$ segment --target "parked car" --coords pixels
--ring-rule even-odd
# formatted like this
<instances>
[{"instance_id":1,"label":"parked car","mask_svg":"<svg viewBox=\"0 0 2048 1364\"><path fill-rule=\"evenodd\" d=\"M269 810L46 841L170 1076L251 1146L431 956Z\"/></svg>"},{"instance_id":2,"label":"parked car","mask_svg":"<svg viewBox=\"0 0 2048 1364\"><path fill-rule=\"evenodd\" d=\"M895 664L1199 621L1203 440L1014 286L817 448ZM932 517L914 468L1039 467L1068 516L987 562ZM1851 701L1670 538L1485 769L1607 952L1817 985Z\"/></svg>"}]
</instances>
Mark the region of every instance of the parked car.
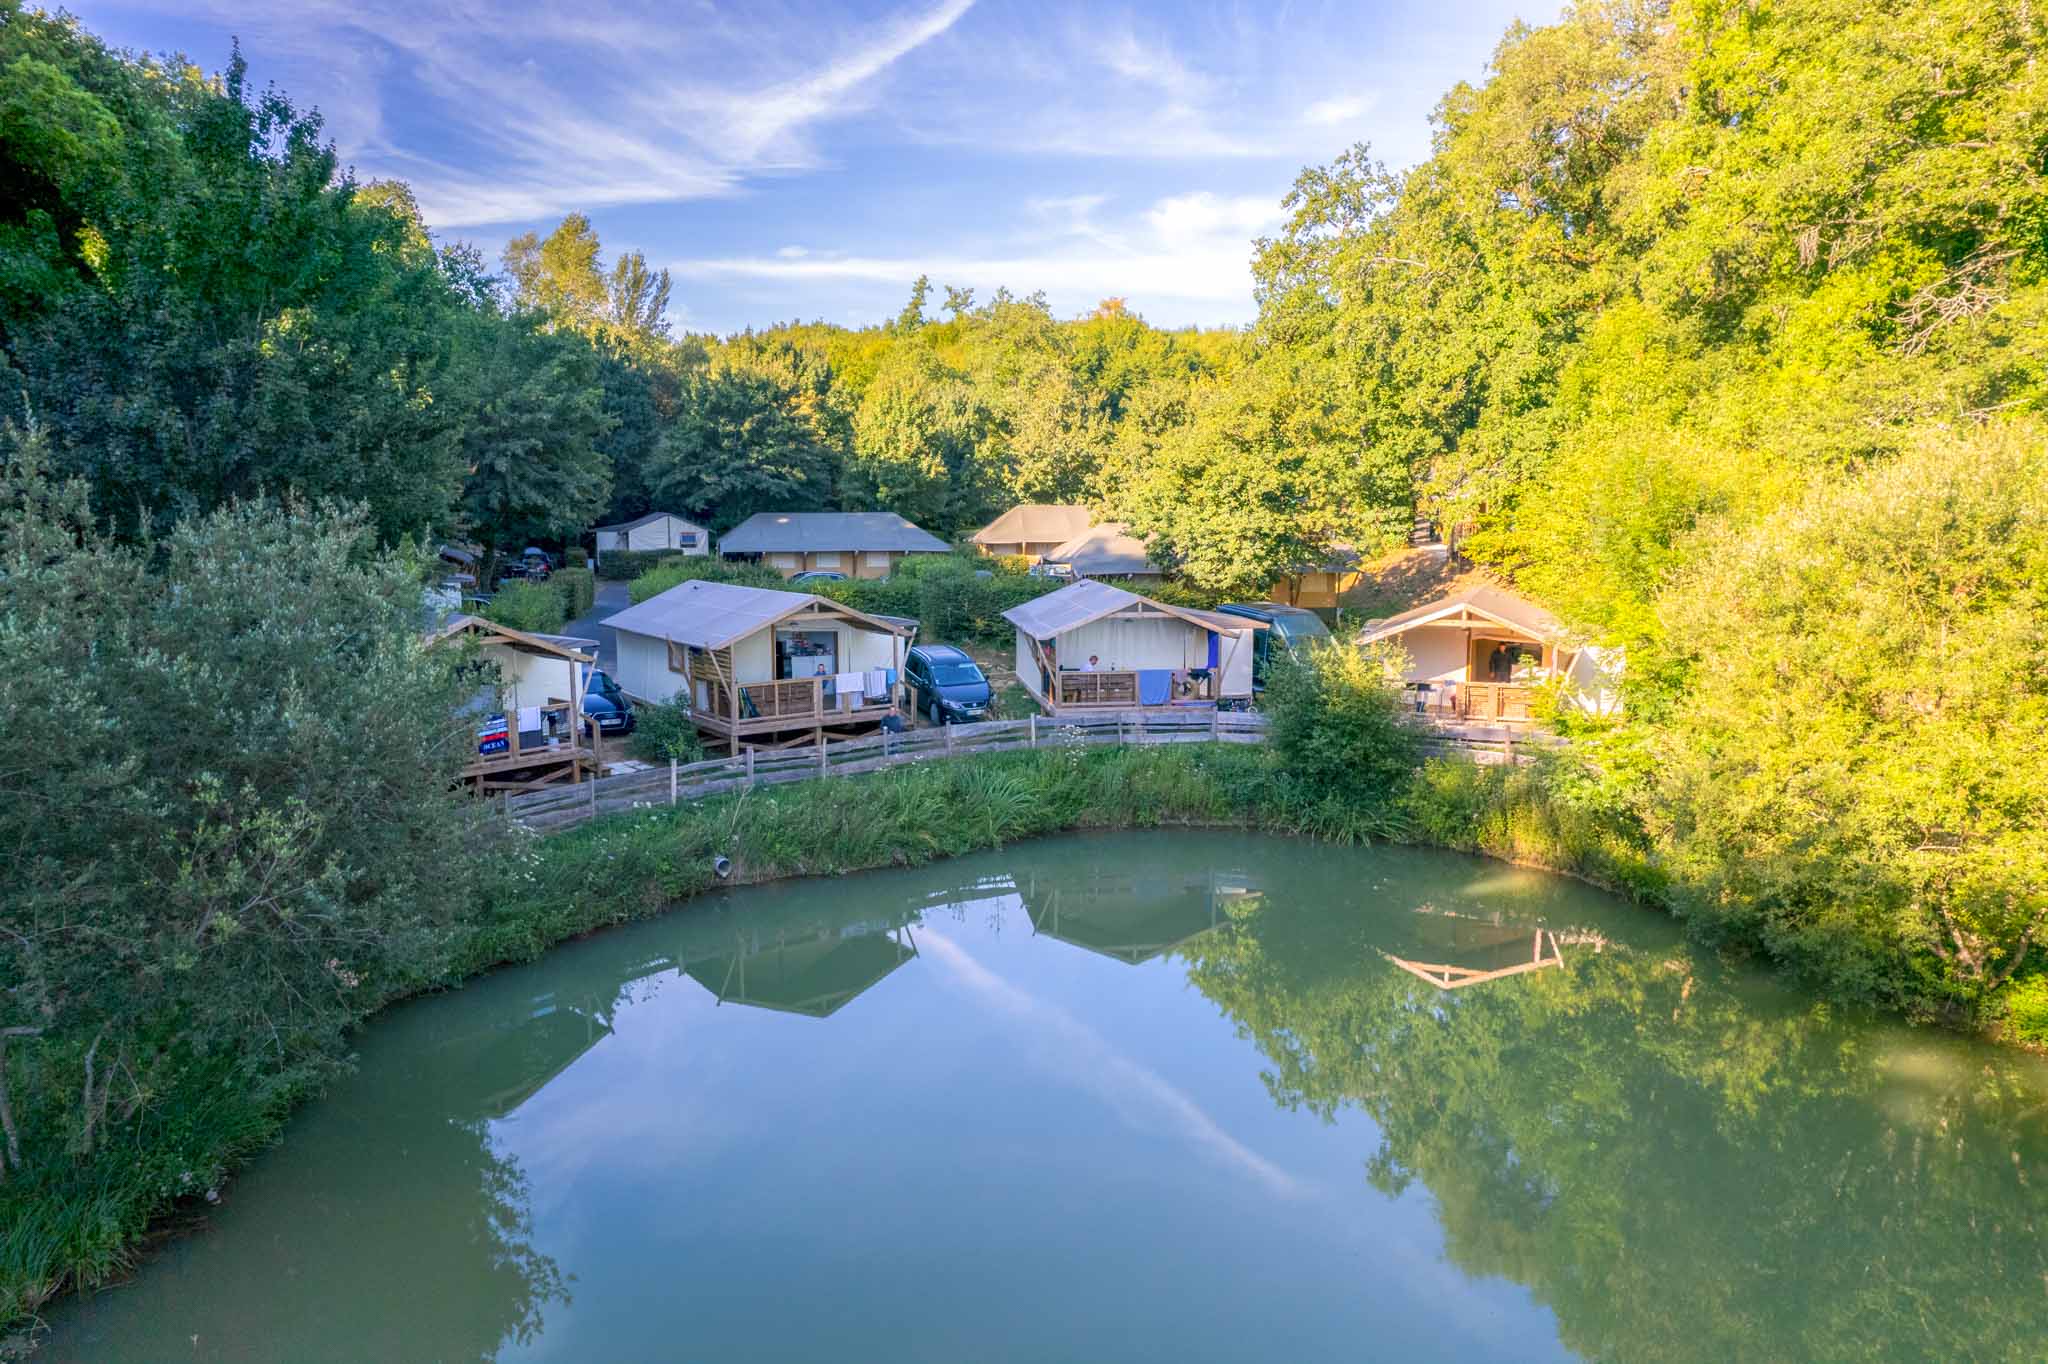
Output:
<instances>
[{"instance_id":1,"label":"parked car","mask_svg":"<svg viewBox=\"0 0 2048 1364\"><path fill-rule=\"evenodd\" d=\"M841 571L827 570L808 570L793 575L790 581L796 583L843 581L847 579L847 574Z\"/></svg>"},{"instance_id":2,"label":"parked car","mask_svg":"<svg viewBox=\"0 0 2048 1364\"><path fill-rule=\"evenodd\" d=\"M984 673L965 652L952 645L932 644L915 646L908 651L905 662L905 680L910 686L915 710L934 724L967 723L988 719L994 693Z\"/></svg>"},{"instance_id":3,"label":"parked car","mask_svg":"<svg viewBox=\"0 0 2048 1364\"><path fill-rule=\"evenodd\" d=\"M582 710L586 720L586 733L591 725L605 737L621 737L632 734L637 726L629 698L612 678L602 670L591 669L587 673L583 689Z\"/></svg>"},{"instance_id":4,"label":"parked car","mask_svg":"<svg viewBox=\"0 0 2048 1364\"><path fill-rule=\"evenodd\" d=\"M1219 605L1216 611L1265 623L1270 628L1255 633L1254 654L1254 691L1263 691L1270 669L1274 649L1278 648L1288 655L1299 655L1314 641L1328 639L1331 633L1322 619L1309 609L1269 602L1257 603L1231 603Z\"/></svg>"}]
</instances>

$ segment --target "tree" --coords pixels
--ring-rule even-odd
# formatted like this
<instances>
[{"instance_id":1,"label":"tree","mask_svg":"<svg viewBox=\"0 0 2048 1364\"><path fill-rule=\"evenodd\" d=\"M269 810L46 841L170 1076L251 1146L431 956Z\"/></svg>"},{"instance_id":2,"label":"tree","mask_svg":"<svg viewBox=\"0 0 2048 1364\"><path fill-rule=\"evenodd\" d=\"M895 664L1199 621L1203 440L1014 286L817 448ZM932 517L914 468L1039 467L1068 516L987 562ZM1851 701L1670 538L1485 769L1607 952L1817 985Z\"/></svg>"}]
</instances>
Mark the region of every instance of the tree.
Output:
<instances>
[{"instance_id":1,"label":"tree","mask_svg":"<svg viewBox=\"0 0 2048 1364\"><path fill-rule=\"evenodd\" d=\"M1958 440L1931 438L1909 454L1847 482L1826 482L1750 530L1716 538L1663 605L1667 635L1686 644L1687 685L1671 719L1662 793L1670 841L1688 878L1691 912L1756 941L1825 989L1912 1006L1974 1008L2048 944L2048 805L2039 777L2039 738L2048 724L2048 675L2039 643L2048 633L2048 462L2039 428L2030 424Z\"/></svg>"},{"instance_id":2,"label":"tree","mask_svg":"<svg viewBox=\"0 0 2048 1364\"><path fill-rule=\"evenodd\" d=\"M760 369L717 363L686 380L680 409L648 468L654 497L721 531L757 512L818 510L828 507L832 489L832 463L814 425L801 414L790 386Z\"/></svg>"}]
</instances>

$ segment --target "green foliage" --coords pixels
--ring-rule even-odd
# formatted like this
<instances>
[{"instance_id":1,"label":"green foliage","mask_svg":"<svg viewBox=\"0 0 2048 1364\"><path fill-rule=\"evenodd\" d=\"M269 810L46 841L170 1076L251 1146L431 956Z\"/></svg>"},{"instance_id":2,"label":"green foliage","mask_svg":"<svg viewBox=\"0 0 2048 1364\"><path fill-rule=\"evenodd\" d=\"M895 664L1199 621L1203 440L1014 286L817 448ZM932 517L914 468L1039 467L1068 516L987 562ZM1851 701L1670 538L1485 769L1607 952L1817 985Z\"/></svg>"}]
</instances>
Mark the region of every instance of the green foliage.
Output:
<instances>
[{"instance_id":1,"label":"green foliage","mask_svg":"<svg viewBox=\"0 0 2048 1364\"><path fill-rule=\"evenodd\" d=\"M907 556L889 579L835 581L805 585L816 592L865 612L908 616L920 621L920 639L925 642L976 642L1007 647L1014 639L1014 630L1002 617L1002 612L1061 586L1057 581L1034 577L1013 568L990 567L995 561L967 554Z\"/></svg>"},{"instance_id":2,"label":"green foliage","mask_svg":"<svg viewBox=\"0 0 2048 1364\"><path fill-rule=\"evenodd\" d=\"M559 590L563 599L563 609L567 618L579 617L590 611L595 603L595 575L588 568L564 568L554 571L548 581Z\"/></svg>"},{"instance_id":3,"label":"green foliage","mask_svg":"<svg viewBox=\"0 0 2048 1364\"><path fill-rule=\"evenodd\" d=\"M486 618L511 628L531 633L554 633L560 630L566 619L564 593L552 579L547 582L517 581L508 582L497 591L481 611Z\"/></svg>"},{"instance_id":4,"label":"green foliage","mask_svg":"<svg viewBox=\"0 0 2048 1364\"><path fill-rule=\"evenodd\" d=\"M40 439L29 438L0 477L0 665L36 685L0 689L0 724L36 738L35 761L8 770L0 817L10 870L0 889L0 1027L38 1030L8 1046L4 1071L21 1152L0 1183L0 1227L10 1228L0 1306L27 1307L66 1273L94 1282L117 1266L126 1243L169 1199L210 1188L223 1162L271 1124L285 1103L337 1063L346 1027L435 968L468 894L468 811L451 792L461 754L453 709L462 692L452 651L428 651L420 631L418 574L406 558L378 553L364 511L315 512L297 504L247 502L182 522L152 554L114 544L90 528L86 488L45 478Z\"/></svg>"},{"instance_id":5,"label":"green foliage","mask_svg":"<svg viewBox=\"0 0 2048 1364\"><path fill-rule=\"evenodd\" d=\"M630 601L637 604L687 581L712 581L784 590L788 585L779 573L762 565L744 562L728 562L712 556L689 556L670 554L663 557L657 566L644 572L629 585Z\"/></svg>"},{"instance_id":6,"label":"green foliage","mask_svg":"<svg viewBox=\"0 0 2048 1364\"><path fill-rule=\"evenodd\" d=\"M2048 974L2035 974L2011 982L2003 991L1999 1001L2005 1012L2005 1023L2009 1035L2021 1042L2036 1048L2048 1048Z\"/></svg>"},{"instance_id":7,"label":"green foliage","mask_svg":"<svg viewBox=\"0 0 2048 1364\"><path fill-rule=\"evenodd\" d=\"M1916 1008L1972 1007L2038 950L2048 919L2048 796L2040 779L2041 736L2048 731L2048 673L2040 662L2048 625L2048 455L2032 428L1927 442L1848 481L1828 480L1746 533L1715 538L1664 603L1666 630L1686 643L1686 690L1671 715L1661 797L1691 911L1750 939L1828 988Z\"/></svg>"},{"instance_id":8,"label":"green foliage","mask_svg":"<svg viewBox=\"0 0 2048 1364\"><path fill-rule=\"evenodd\" d=\"M678 557L673 549L654 550L604 550L598 555L597 576L607 580L631 580L672 558Z\"/></svg>"},{"instance_id":9,"label":"green foliage","mask_svg":"<svg viewBox=\"0 0 2048 1364\"><path fill-rule=\"evenodd\" d=\"M688 763L701 760L706 754L690 708L685 700L678 699L665 703L638 705L634 710L636 725L630 743L635 755L647 761Z\"/></svg>"},{"instance_id":10,"label":"green foliage","mask_svg":"<svg viewBox=\"0 0 2048 1364\"><path fill-rule=\"evenodd\" d=\"M1384 661L1377 655L1331 639L1297 660L1277 653L1262 704L1271 716L1271 742L1288 778L1313 799L1328 799L1360 808L1385 808L1411 775L1419 758L1414 734L1400 721L1400 692L1389 683Z\"/></svg>"}]
</instances>

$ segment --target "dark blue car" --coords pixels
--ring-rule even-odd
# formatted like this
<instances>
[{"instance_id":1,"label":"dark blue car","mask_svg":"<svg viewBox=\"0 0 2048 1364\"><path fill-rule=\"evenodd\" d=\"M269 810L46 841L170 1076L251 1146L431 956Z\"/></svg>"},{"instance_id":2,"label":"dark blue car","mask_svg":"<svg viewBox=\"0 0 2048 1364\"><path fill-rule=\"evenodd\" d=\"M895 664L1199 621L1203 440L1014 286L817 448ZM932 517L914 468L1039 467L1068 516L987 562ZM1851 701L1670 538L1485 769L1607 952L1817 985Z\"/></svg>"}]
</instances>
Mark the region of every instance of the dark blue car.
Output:
<instances>
[{"instance_id":1,"label":"dark blue car","mask_svg":"<svg viewBox=\"0 0 2048 1364\"><path fill-rule=\"evenodd\" d=\"M985 675L966 653L953 645L919 645L909 650L905 662L905 675L918 713L934 724L969 723L989 719L993 691Z\"/></svg>"}]
</instances>

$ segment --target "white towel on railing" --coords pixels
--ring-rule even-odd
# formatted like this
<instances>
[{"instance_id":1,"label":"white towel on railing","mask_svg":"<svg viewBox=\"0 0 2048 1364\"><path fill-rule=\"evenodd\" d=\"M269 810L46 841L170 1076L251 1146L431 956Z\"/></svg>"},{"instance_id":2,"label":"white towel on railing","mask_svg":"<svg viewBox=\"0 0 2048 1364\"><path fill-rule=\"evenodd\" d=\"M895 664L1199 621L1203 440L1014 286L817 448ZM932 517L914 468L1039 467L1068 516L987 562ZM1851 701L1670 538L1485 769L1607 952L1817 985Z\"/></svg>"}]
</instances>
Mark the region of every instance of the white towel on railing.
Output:
<instances>
[{"instance_id":1,"label":"white towel on railing","mask_svg":"<svg viewBox=\"0 0 2048 1364\"><path fill-rule=\"evenodd\" d=\"M885 696L889 689L886 669L877 668L865 671L865 690L867 694L879 697Z\"/></svg>"},{"instance_id":2,"label":"white towel on railing","mask_svg":"<svg viewBox=\"0 0 2048 1364\"><path fill-rule=\"evenodd\" d=\"M864 695L864 674L860 672L844 672L836 675L834 679L835 690L840 698L850 700L857 705Z\"/></svg>"}]
</instances>

